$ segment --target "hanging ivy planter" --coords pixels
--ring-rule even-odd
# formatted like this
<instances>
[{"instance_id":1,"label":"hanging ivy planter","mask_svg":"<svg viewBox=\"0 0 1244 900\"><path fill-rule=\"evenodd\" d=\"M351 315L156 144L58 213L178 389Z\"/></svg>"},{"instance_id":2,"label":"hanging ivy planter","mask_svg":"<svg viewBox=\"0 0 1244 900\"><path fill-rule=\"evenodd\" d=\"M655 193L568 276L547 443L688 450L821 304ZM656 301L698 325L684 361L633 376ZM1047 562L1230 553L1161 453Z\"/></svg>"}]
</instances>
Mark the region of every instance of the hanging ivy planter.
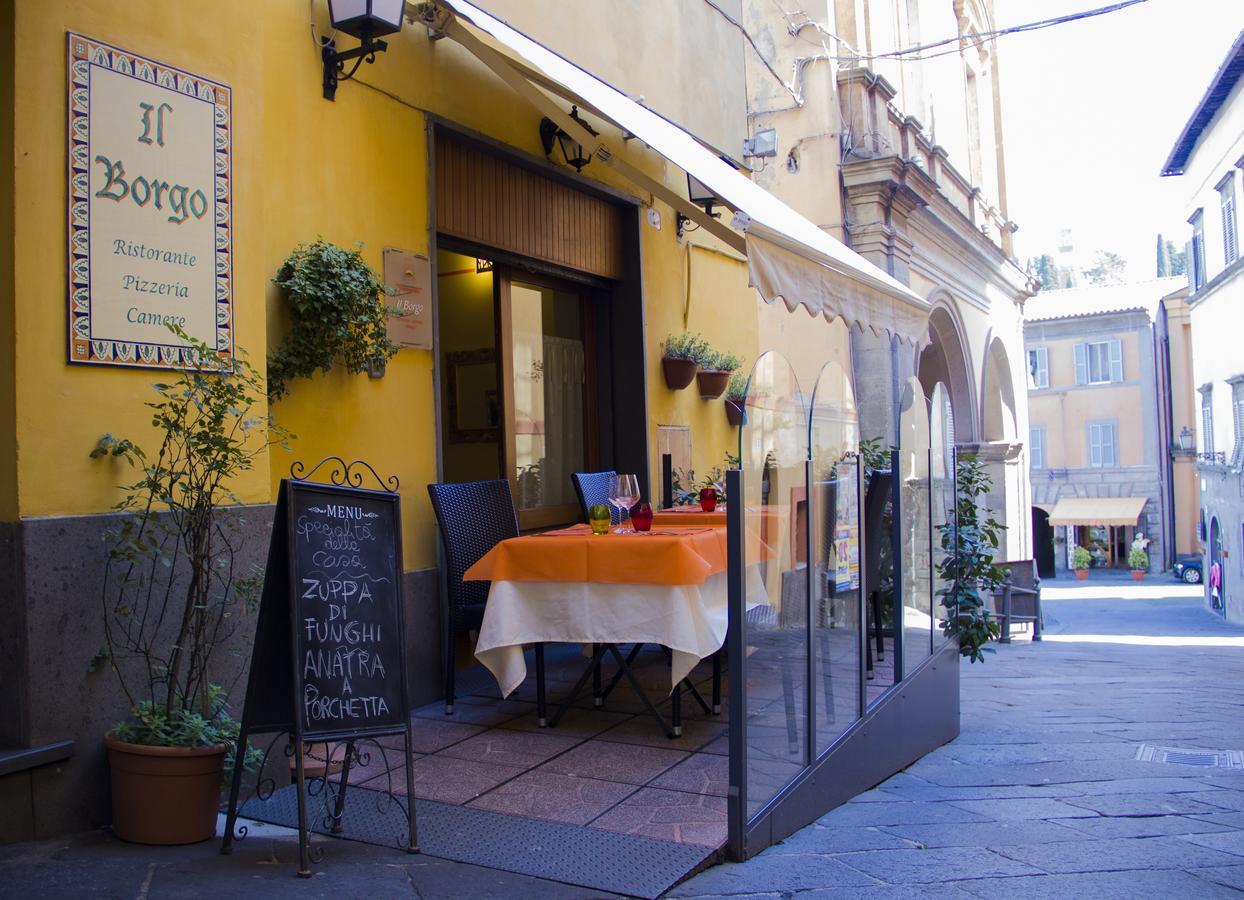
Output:
<instances>
[{"instance_id":1,"label":"hanging ivy planter","mask_svg":"<svg viewBox=\"0 0 1244 900\"><path fill-rule=\"evenodd\" d=\"M310 244L299 244L283 264L273 282L282 289L292 318L292 330L268 357L268 395L273 401L288 393L290 380L309 377L316 371L327 373L335 364L352 373L383 371L383 365L398 349L387 337L387 289L382 280L364 261L359 248L346 250L319 238Z\"/></svg>"},{"instance_id":2,"label":"hanging ivy planter","mask_svg":"<svg viewBox=\"0 0 1244 900\"><path fill-rule=\"evenodd\" d=\"M734 354L710 351L700 360L700 370L696 376L701 399L715 399L724 393L732 374L741 365L741 361Z\"/></svg>"}]
</instances>

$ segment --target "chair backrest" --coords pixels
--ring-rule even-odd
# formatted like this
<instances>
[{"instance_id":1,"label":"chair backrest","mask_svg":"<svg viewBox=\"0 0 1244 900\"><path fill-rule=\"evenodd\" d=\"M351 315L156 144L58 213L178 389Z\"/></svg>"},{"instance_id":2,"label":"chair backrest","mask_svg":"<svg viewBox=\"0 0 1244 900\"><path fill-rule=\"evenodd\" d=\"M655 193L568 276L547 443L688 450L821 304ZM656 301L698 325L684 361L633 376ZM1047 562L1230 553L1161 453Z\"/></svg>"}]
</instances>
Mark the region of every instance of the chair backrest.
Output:
<instances>
[{"instance_id":1,"label":"chair backrest","mask_svg":"<svg viewBox=\"0 0 1244 900\"><path fill-rule=\"evenodd\" d=\"M462 607L482 605L486 602L490 583L483 581L464 582L462 575L500 541L519 536L518 523L508 480L492 480L463 483L429 484L428 489L444 548L449 607L455 618Z\"/></svg>"},{"instance_id":2,"label":"chair backrest","mask_svg":"<svg viewBox=\"0 0 1244 900\"><path fill-rule=\"evenodd\" d=\"M1040 582L1036 574L1036 564L1034 560L1019 560L1017 561L999 561L995 563L1005 570L1013 590L1011 607L1013 616L1017 618L1030 618L1038 615L1040 588ZM993 595L995 611L1000 613L1003 608L1003 591L1000 587Z\"/></svg>"},{"instance_id":3,"label":"chair backrest","mask_svg":"<svg viewBox=\"0 0 1244 900\"><path fill-rule=\"evenodd\" d=\"M589 509L594 505L608 505L609 487L609 478L617 473L613 470L597 472L576 472L571 475L572 482L581 507L582 519L585 523L589 520Z\"/></svg>"}]
</instances>

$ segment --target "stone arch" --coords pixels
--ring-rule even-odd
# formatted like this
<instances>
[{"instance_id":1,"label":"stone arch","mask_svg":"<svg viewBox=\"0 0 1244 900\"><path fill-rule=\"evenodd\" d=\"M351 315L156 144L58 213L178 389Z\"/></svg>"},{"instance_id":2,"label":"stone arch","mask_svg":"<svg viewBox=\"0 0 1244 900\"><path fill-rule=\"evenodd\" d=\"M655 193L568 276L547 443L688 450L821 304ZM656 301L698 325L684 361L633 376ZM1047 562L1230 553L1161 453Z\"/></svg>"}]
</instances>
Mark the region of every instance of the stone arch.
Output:
<instances>
[{"instance_id":1,"label":"stone arch","mask_svg":"<svg viewBox=\"0 0 1244 900\"><path fill-rule=\"evenodd\" d=\"M987 344L986 356L982 367L981 408L980 418L982 438L987 442L1017 440L1017 408L1011 366L1005 346L1001 338L991 334Z\"/></svg>"},{"instance_id":2,"label":"stone arch","mask_svg":"<svg viewBox=\"0 0 1244 900\"><path fill-rule=\"evenodd\" d=\"M917 375L927 398L931 397L935 385L940 382L944 384L949 393L957 443L969 443L978 439L975 387L962 328L949 297L944 295L934 300L929 322L930 343L921 351L917 364Z\"/></svg>"}]
</instances>

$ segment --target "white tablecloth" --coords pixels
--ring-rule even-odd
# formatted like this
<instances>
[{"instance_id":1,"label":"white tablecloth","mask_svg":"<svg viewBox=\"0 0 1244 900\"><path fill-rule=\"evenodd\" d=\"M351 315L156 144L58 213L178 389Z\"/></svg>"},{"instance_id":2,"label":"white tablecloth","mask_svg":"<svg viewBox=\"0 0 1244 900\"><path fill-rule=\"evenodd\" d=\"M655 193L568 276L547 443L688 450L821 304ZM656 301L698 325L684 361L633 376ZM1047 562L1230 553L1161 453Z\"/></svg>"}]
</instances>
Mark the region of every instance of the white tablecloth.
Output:
<instances>
[{"instance_id":1,"label":"white tablecloth","mask_svg":"<svg viewBox=\"0 0 1244 900\"><path fill-rule=\"evenodd\" d=\"M476 647L476 657L494 674L505 697L522 685L527 673L523 644L545 642L622 643L651 643L672 649L671 688L688 675L697 663L723 646L727 630L727 581L725 572L710 576L703 584L678 586L556 582L493 581Z\"/></svg>"}]
</instances>

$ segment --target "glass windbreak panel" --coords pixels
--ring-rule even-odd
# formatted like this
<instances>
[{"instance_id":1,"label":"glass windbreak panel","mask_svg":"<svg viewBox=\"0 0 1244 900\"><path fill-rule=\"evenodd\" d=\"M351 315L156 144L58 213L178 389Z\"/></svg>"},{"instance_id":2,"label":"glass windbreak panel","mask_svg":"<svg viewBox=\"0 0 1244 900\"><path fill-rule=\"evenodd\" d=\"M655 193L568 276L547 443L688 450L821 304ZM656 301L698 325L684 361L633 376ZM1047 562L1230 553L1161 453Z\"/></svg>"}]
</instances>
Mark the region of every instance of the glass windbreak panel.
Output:
<instances>
[{"instance_id":1,"label":"glass windbreak panel","mask_svg":"<svg viewBox=\"0 0 1244 900\"><path fill-rule=\"evenodd\" d=\"M559 509L568 511L568 522L579 514L570 474L585 469L585 359L581 300L577 294L515 281L510 284L510 349L513 371L513 470L519 511L543 510L553 515Z\"/></svg>"},{"instance_id":2,"label":"glass windbreak panel","mask_svg":"<svg viewBox=\"0 0 1244 900\"><path fill-rule=\"evenodd\" d=\"M897 560L894 544L894 491L893 454L881 436L863 436L860 443L862 463L865 469L865 493L861 513L864 536L864 588L865 663L867 703L871 706L898 678L898 653L895 611Z\"/></svg>"},{"instance_id":3,"label":"glass windbreak panel","mask_svg":"<svg viewBox=\"0 0 1244 900\"><path fill-rule=\"evenodd\" d=\"M809 517L813 558L812 631L815 749L819 757L861 714L861 527L861 499L859 495L859 426L851 380L840 364L832 360L823 366L811 398L809 422L812 485Z\"/></svg>"},{"instance_id":4,"label":"glass windbreak panel","mask_svg":"<svg viewBox=\"0 0 1244 900\"><path fill-rule=\"evenodd\" d=\"M930 403L930 462L932 509L932 535L934 558L933 592L937 623L934 634L934 647L942 646L946 639L944 625L952 611L943 603L943 594L950 586L950 581L942 577L939 570L954 546L955 502L955 442L949 392L940 381L934 387Z\"/></svg>"},{"instance_id":5,"label":"glass windbreak panel","mask_svg":"<svg viewBox=\"0 0 1244 900\"><path fill-rule=\"evenodd\" d=\"M904 676L914 670L932 652L933 611L932 606L929 465L930 438L927 405L923 389L917 378L910 378L905 386L900 406L898 455L899 459L900 521L900 568L903 630L902 665Z\"/></svg>"},{"instance_id":6,"label":"glass windbreak panel","mask_svg":"<svg viewBox=\"0 0 1244 900\"><path fill-rule=\"evenodd\" d=\"M744 481L745 573L744 660L731 660L731 690L741 668L746 710L744 723L746 812L749 819L809 763L806 700L808 629L806 546L806 500L807 423L803 399L791 364L781 355L770 351L758 359L750 375L740 435L740 460Z\"/></svg>"}]
</instances>

